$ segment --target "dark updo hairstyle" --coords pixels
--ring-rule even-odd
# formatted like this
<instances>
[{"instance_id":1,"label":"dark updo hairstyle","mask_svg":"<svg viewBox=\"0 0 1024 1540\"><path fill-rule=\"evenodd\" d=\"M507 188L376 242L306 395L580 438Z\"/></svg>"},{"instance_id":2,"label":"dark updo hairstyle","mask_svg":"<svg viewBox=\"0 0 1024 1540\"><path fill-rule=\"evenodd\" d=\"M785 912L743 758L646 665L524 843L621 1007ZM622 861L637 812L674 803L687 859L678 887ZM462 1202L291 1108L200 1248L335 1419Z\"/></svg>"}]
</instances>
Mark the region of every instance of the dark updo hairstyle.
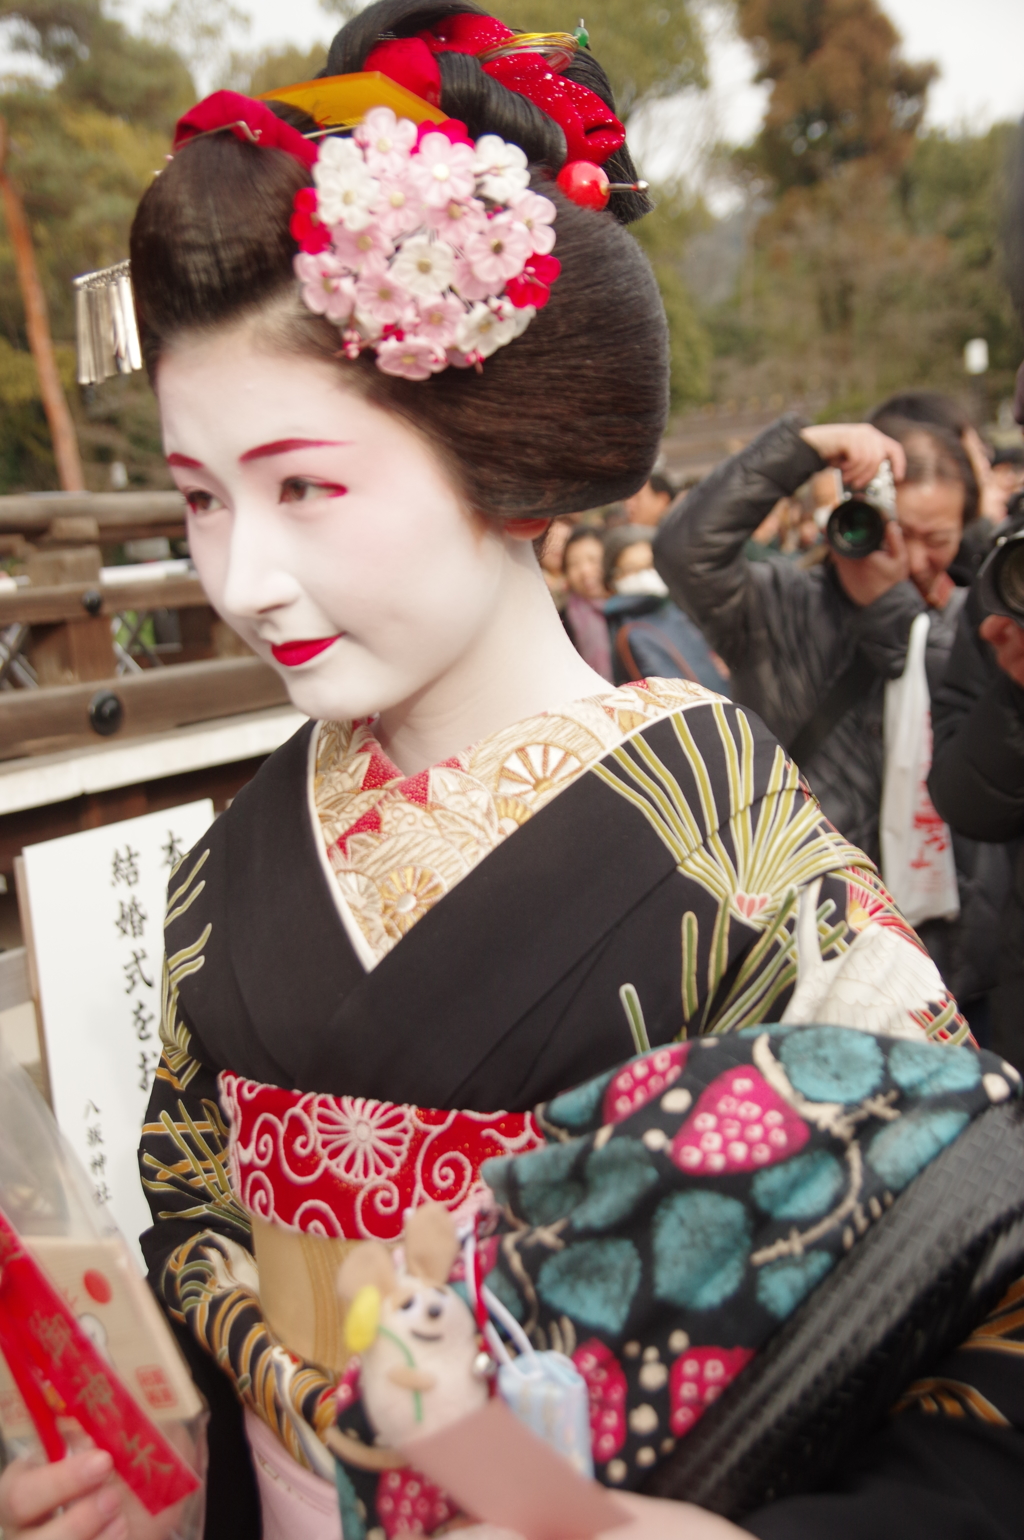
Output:
<instances>
[{"instance_id":1,"label":"dark updo hairstyle","mask_svg":"<svg viewBox=\"0 0 1024 1540\"><path fill-rule=\"evenodd\" d=\"M312 180L305 166L280 150L262 149L225 132L199 138L180 149L140 202L131 233L131 268L146 366L154 380L161 355L180 335L255 320L272 348L333 362L359 393L424 433L474 508L500 518L555 516L613 502L642 487L656 459L667 410L668 359L666 322L653 273L638 245L619 222L644 212L645 201L629 193L603 213L585 209L566 199L551 178L566 157L563 131L531 102L492 80L470 56L441 52L442 110L465 123L473 137L489 131L521 146L531 162L531 184L557 205L555 254L563 266L549 299L521 336L486 359L481 372L450 367L424 381L410 381L380 372L371 351L353 362L339 357L339 329L300 304L292 264L296 248L288 229L294 193ZM356 72L378 40L415 35L444 17L466 12L488 14L466 0L379 0L350 21L332 42L325 74ZM606 76L583 50L566 70L613 106ZM625 149L606 164L613 180L636 177Z\"/></svg>"}]
</instances>

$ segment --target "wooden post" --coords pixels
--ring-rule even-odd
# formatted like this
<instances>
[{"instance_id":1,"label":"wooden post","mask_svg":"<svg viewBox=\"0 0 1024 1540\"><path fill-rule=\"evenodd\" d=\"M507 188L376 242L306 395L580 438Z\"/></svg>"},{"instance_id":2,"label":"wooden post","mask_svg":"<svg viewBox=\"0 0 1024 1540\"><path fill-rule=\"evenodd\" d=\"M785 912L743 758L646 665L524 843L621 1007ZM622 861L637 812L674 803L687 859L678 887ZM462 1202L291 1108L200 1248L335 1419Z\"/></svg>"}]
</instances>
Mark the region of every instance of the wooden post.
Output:
<instances>
[{"instance_id":1,"label":"wooden post","mask_svg":"<svg viewBox=\"0 0 1024 1540\"><path fill-rule=\"evenodd\" d=\"M0 116L0 190L24 307L29 344L36 366L44 409L50 428L59 480L63 491L83 491L85 485L76 432L57 369L44 294L37 268L30 230L20 195L7 170L8 135L6 121Z\"/></svg>"}]
</instances>

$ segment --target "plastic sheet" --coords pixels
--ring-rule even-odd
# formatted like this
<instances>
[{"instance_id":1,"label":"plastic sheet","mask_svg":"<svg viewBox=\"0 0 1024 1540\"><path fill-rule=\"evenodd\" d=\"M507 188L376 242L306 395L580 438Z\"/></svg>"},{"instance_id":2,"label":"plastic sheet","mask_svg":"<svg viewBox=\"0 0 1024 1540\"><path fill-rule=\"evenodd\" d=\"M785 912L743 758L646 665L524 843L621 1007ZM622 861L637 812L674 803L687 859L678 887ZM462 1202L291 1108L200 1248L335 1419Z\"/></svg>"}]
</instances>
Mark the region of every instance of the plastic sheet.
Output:
<instances>
[{"instance_id":1,"label":"plastic sheet","mask_svg":"<svg viewBox=\"0 0 1024 1540\"><path fill-rule=\"evenodd\" d=\"M95 1204L89 1182L27 1075L0 1046L0 1306L8 1359L0 1353L0 1425L4 1460L43 1452L50 1457L97 1442L113 1453L131 1540L201 1540L205 1512L206 1410L157 1304L108 1212Z\"/></svg>"}]
</instances>

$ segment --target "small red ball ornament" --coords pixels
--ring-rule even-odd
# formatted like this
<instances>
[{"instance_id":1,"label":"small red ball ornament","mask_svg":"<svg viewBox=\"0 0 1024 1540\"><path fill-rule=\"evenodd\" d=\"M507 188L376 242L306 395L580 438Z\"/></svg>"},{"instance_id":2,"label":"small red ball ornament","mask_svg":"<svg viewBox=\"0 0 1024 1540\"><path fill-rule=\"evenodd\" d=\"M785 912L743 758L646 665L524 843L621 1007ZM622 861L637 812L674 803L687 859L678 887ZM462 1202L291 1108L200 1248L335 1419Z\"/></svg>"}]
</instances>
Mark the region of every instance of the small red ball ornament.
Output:
<instances>
[{"instance_id":1,"label":"small red ball ornament","mask_svg":"<svg viewBox=\"0 0 1024 1540\"><path fill-rule=\"evenodd\" d=\"M564 164L555 181L567 197L581 206L597 210L606 209L609 200L611 188L609 177L601 166L588 161L577 160Z\"/></svg>"}]
</instances>

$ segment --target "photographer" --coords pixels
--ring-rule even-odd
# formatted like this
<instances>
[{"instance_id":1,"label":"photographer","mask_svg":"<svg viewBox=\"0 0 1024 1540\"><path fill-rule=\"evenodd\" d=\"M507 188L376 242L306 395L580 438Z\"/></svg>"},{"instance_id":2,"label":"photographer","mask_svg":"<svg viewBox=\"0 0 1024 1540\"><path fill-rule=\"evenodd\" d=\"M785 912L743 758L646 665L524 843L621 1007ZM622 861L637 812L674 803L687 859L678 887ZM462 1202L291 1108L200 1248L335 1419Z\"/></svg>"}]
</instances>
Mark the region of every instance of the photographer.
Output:
<instances>
[{"instance_id":1,"label":"photographer","mask_svg":"<svg viewBox=\"0 0 1024 1540\"><path fill-rule=\"evenodd\" d=\"M884 772L883 717L886 682L903 675L912 623L926 609L931 617L926 654L928 684L934 692L944 671L967 589L957 589L947 571L959 548L965 524L977 515L978 486L958 437L938 425L885 418L885 432L869 424L806 425L788 414L718 468L669 513L655 539L655 562L676 601L690 614L731 670L734 699L758 712L793 755L830 820L846 837L880 860L879 820ZM773 560L750 563L744 555L745 542L775 504L828 465L839 470L847 487L864 488L887 458L896 480L896 517L886 523L882 547L858 560L829 550L828 559L812 569ZM989 987L992 958L980 958L974 939L986 884L977 880L972 850L957 849L961 921L932 920L920 928L949 985L963 1001L978 997Z\"/></svg>"},{"instance_id":2,"label":"photographer","mask_svg":"<svg viewBox=\"0 0 1024 1540\"><path fill-rule=\"evenodd\" d=\"M933 698L934 751L929 790L937 809L953 829L975 841L1024 841L1024 610L1015 616L987 612L995 596L986 570L972 588L960 620L945 679ZM1024 1067L1024 844L1018 844L1008 901L1000 906L998 982L991 995L991 1047L1017 1067ZM1010 505L1010 530L1024 527L1024 498Z\"/></svg>"}]
</instances>

